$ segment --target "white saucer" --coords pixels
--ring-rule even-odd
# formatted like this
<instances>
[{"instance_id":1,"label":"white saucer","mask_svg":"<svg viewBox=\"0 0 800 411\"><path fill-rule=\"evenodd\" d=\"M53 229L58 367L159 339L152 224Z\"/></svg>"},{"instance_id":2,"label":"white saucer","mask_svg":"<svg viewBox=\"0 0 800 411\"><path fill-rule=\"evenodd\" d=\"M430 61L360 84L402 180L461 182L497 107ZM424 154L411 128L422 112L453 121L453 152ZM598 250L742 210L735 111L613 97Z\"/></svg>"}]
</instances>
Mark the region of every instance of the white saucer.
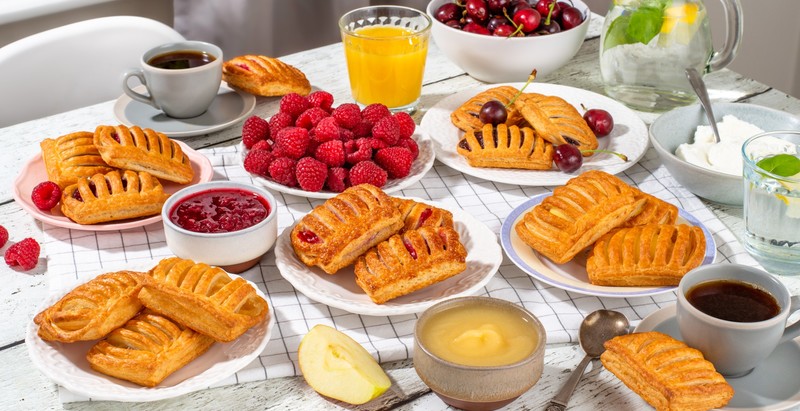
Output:
<instances>
[{"instance_id":1,"label":"white saucer","mask_svg":"<svg viewBox=\"0 0 800 411\"><path fill-rule=\"evenodd\" d=\"M800 345L796 339L779 345L771 355L748 375L737 378L725 378L735 390L735 394L731 401L721 410L754 411L762 411L783 410L795 407L800 403ZM674 304L663 308L649 315L636 327L635 332L658 331L679 339L681 338L676 318L676 308Z\"/></svg>"},{"instance_id":2,"label":"white saucer","mask_svg":"<svg viewBox=\"0 0 800 411\"><path fill-rule=\"evenodd\" d=\"M170 137L187 137L205 134L226 128L247 117L255 108L256 100L254 96L240 91L231 89L223 85L208 110L200 116L184 119L171 118L152 106L132 100L126 93L119 97L114 106L114 114L118 121L128 126L136 125L145 128L149 128L163 133ZM146 89L142 84L133 89L138 93L146 94Z\"/></svg>"}]
</instances>

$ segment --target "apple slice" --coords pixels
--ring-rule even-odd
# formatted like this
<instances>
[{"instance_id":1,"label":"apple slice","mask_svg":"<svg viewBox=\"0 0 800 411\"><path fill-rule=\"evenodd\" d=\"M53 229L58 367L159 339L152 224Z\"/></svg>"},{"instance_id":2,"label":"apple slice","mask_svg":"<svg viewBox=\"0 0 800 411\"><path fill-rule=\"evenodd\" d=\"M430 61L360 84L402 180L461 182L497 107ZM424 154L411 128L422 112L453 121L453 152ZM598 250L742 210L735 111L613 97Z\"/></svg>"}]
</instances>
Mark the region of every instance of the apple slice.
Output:
<instances>
[{"instance_id":1,"label":"apple slice","mask_svg":"<svg viewBox=\"0 0 800 411\"><path fill-rule=\"evenodd\" d=\"M306 381L314 390L323 395L352 404L363 404L381 395L390 387L391 383L384 371L367 350L349 336L333 328L323 325L315 325L301 340L298 350L298 358L301 371Z\"/></svg>"}]
</instances>

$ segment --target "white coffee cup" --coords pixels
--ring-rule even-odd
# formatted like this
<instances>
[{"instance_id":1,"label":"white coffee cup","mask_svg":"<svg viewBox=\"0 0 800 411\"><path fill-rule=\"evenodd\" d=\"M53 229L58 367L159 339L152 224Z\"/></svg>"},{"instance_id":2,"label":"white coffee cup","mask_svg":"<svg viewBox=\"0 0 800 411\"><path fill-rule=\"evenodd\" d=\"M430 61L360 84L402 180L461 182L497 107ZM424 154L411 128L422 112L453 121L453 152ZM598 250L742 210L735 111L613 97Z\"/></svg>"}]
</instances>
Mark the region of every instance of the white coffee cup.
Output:
<instances>
[{"instance_id":1,"label":"white coffee cup","mask_svg":"<svg viewBox=\"0 0 800 411\"><path fill-rule=\"evenodd\" d=\"M160 45L145 52L140 61L141 68L131 70L125 73L123 79L123 91L134 100L150 105L162 111L168 116L176 118L189 118L198 116L204 113L212 103L218 92L221 83L223 56L221 49L213 44L199 41L185 41ZM196 66L185 68L160 68L151 64L154 58L165 56L177 52L187 52L194 55L203 55L213 57L212 61ZM130 77L136 77L146 88L149 95L142 94L135 91L127 84Z\"/></svg>"}]
</instances>

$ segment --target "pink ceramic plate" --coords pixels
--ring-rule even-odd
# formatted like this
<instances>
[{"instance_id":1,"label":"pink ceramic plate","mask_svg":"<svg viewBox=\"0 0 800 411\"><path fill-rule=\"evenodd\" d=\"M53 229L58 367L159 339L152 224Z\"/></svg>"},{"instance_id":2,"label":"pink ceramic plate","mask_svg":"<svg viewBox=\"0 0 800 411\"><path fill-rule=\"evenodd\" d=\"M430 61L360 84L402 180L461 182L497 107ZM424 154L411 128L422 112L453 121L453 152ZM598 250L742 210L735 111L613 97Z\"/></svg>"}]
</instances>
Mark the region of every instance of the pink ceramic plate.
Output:
<instances>
[{"instance_id":1,"label":"pink ceramic plate","mask_svg":"<svg viewBox=\"0 0 800 411\"><path fill-rule=\"evenodd\" d=\"M36 185L47 180L47 174L41 152L26 163L15 181L13 195L15 200L21 207L35 218L45 223L64 228L89 231L105 231L122 230L151 224L161 221L161 215L125 220L104 224L84 225L78 224L62 214L58 206L49 211L41 211L33 204L30 194ZM208 158L192 149L182 142L178 141L182 148L189 158L194 172L194 177L190 185L210 181L213 176L213 168ZM186 186L184 185L162 181L165 192L173 193Z\"/></svg>"}]
</instances>

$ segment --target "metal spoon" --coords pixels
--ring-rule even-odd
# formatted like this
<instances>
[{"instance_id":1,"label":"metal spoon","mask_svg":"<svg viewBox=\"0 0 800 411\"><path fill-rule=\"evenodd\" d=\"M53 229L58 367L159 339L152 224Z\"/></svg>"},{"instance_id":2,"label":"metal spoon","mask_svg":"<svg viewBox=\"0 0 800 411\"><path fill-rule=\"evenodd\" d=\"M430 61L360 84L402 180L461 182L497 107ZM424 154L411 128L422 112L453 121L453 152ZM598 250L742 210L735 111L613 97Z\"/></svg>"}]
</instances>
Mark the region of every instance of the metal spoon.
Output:
<instances>
[{"instance_id":1,"label":"metal spoon","mask_svg":"<svg viewBox=\"0 0 800 411\"><path fill-rule=\"evenodd\" d=\"M629 323L625 315L619 312L610 310L598 310L589 314L582 322L579 331L579 342L586 354L559 392L551 401L545 411L564 411L573 392L584 372L586 367L592 360L597 358L605 351L604 343L612 338L629 333Z\"/></svg>"},{"instance_id":2,"label":"metal spoon","mask_svg":"<svg viewBox=\"0 0 800 411\"><path fill-rule=\"evenodd\" d=\"M689 81L695 92L698 96L701 104L706 114L709 123L712 129L715 138L715 142L721 142L712 108L711 102L707 92L707 89L701 75L700 75L696 69L692 68L686 68L685 72Z\"/></svg>"}]
</instances>

